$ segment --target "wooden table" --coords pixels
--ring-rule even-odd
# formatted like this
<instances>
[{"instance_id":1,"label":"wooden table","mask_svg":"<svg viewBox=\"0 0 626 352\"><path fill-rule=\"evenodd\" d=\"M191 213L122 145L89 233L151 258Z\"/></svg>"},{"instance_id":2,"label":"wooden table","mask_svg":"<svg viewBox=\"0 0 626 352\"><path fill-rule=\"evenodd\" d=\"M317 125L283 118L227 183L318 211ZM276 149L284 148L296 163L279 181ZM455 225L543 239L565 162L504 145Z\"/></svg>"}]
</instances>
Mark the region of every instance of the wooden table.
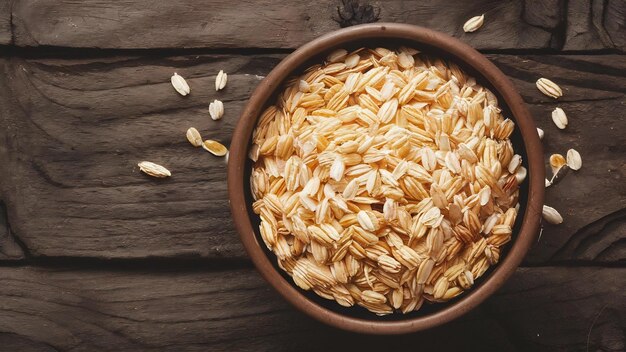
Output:
<instances>
[{"instance_id":1,"label":"wooden table","mask_svg":"<svg viewBox=\"0 0 626 352\"><path fill-rule=\"evenodd\" d=\"M249 351L416 350L623 351L626 347L626 115L626 6L624 0L433 1L289 1L253 0L105 1L0 0L0 351L131 351L146 350ZM190 125L199 128L205 137L229 143L232 130L252 89L285 55L303 43L341 26L374 21L403 22L427 26L453 35L483 51L516 85L545 134L544 143L546 155L574 148L581 152L584 166L547 190L547 203L560 210L566 220L560 226L547 226L522 266L497 294L466 316L450 324L422 333L393 337L362 336L331 329L299 313L281 299L254 270L235 234L228 209L225 161L190 147L183 134ZM167 165L175 174L168 180L151 179L140 173L135 164L144 159ZM539 94L534 83L539 76L553 79L565 90L558 102ZM175 71L187 78L193 90L185 99L174 92L168 80ZM464 34L461 27L467 18L486 12L485 26L476 33ZM569 114L569 128L559 131L550 120L550 112L559 105ZM224 100L226 114L216 123L207 116L211 99ZM228 87L218 94L211 87L220 68L229 73Z\"/></svg>"}]
</instances>

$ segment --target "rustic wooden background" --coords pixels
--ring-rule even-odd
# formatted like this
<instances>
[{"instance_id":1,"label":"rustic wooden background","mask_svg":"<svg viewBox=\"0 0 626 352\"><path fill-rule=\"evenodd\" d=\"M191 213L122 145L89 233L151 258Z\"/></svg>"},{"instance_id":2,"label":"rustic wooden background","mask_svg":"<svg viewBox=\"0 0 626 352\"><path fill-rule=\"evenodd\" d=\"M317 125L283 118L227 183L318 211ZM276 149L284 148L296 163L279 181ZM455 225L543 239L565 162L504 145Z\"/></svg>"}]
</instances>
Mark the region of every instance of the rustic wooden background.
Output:
<instances>
[{"instance_id":1,"label":"rustic wooden background","mask_svg":"<svg viewBox=\"0 0 626 352\"><path fill-rule=\"evenodd\" d=\"M135 351L139 350L256 351L406 350L589 351L624 351L626 347L626 55L626 1L618 0L335 1L209 0L150 1L64 0L0 0L0 319L0 351ZM228 209L225 161L191 147L183 135L189 126L197 126L205 136L229 143L231 132L252 89L285 55L303 43L338 27L374 21L404 22L426 26L452 35L482 50L515 83L545 135L545 155L574 148L581 152L585 166L547 190L547 203L560 210L566 221L560 226L547 226L522 266L498 293L465 317L427 332L397 337L362 336L331 329L299 313L277 296L254 270L235 234ZM150 179L139 172L135 163L145 159L161 163L172 169L174 176L166 180ZM565 91L557 102L540 94L533 85L540 76L554 79ZM174 70L187 78L193 90L185 99L175 93L168 81ZM567 113L571 124L562 132L551 123L550 111L560 105ZM212 122L208 116L208 101L221 98L227 111L222 121ZM464 34L461 27L466 19L485 12L485 25L477 33ZM228 87L218 94L211 87L220 68L229 73Z\"/></svg>"}]
</instances>

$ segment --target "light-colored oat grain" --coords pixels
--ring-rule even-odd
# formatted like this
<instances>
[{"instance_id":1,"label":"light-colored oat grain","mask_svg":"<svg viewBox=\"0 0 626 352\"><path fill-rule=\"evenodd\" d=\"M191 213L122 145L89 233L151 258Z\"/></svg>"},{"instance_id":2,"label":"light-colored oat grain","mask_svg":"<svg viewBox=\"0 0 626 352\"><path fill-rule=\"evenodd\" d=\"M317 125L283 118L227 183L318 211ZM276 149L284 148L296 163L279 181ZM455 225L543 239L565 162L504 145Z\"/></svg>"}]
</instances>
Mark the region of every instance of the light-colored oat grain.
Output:
<instances>
[{"instance_id":1,"label":"light-colored oat grain","mask_svg":"<svg viewBox=\"0 0 626 352\"><path fill-rule=\"evenodd\" d=\"M166 168L158 164L151 162L147 161L143 161L137 164L140 170L148 175L159 178L171 177L171 172Z\"/></svg>"},{"instance_id":2,"label":"light-colored oat grain","mask_svg":"<svg viewBox=\"0 0 626 352\"><path fill-rule=\"evenodd\" d=\"M579 153L579 152L574 149L570 149L567 151L566 158L567 164L570 169L575 170L579 170L582 166L582 159Z\"/></svg>"},{"instance_id":3,"label":"light-colored oat grain","mask_svg":"<svg viewBox=\"0 0 626 352\"><path fill-rule=\"evenodd\" d=\"M190 92L190 88L186 81L183 77L179 75L175 72L173 76L171 78L171 83L174 88L180 95L185 96L189 94Z\"/></svg>"},{"instance_id":4,"label":"light-colored oat grain","mask_svg":"<svg viewBox=\"0 0 626 352\"><path fill-rule=\"evenodd\" d=\"M548 223L553 224L560 224L564 221L562 217L557 210L549 206L545 205L543 207L542 213L543 217Z\"/></svg>"},{"instance_id":5,"label":"light-colored oat grain","mask_svg":"<svg viewBox=\"0 0 626 352\"><path fill-rule=\"evenodd\" d=\"M215 90L218 91L224 89L227 83L228 76L227 75L223 70L220 70L216 77L215 84Z\"/></svg>"},{"instance_id":6,"label":"light-colored oat grain","mask_svg":"<svg viewBox=\"0 0 626 352\"><path fill-rule=\"evenodd\" d=\"M566 158L563 155L559 154L552 154L549 159L549 161L553 175L556 175L561 168L567 164Z\"/></svg>"},{"instance_id":7,"label":"light-colored oat grain","mask_svg":"<svg viewBox=\"0 0 626 352\"><path fill-rule=\"evenodd\" d=\"M568 119L565 113L561 108L557 107L552 113L552 119L555 125L560 129L564 129L567 127L568 123Z\"/></svg>"},{"instance_id":8,"label":"light-colored oat grain","mask_svg":"<svg viewBox=\"0 0 626 352\"><path fill-rule=\"evenodd\" d=\"M194 147L198 147L202 146L202 138L199 132L196 128L192 127L191 127L187 130L186 134L186 138Z\"/></svg>"},{"instance_id":9,"label":"light-colored oat grain","mask_svg":"<svg viewBox=\"0 0 626 352\"><path fill-rule=\"evenodd\" d=\"M221 100L215 100L209 104L209 111L210 117L214 120L218 120L222 118L224 113L224 106Z\"/></svg>"},{"instance_id":10,"label":"light-colored oat grain","mask_svg":"<svg viewBox=\"0 0 626 352\"><path fill-rule=\"evenodd\" d=\"M541 78L536 81L537 88L545 95L557 99L563 95L561 88L557 84L550 80L545 78Z\"/></svg>"},{"instance_id":11,"label":"light-colored oat grain","mask_svg":"<svg viewBox=\"0 0 626 352\"><path fill-rule=\"evenodd\" d=\"M203 148L212 154L216 156L224 156L227 154L228 150L225 146L217 141L213 140L205 140L202 145Z\"/></svg>"},{"instance_id":12,"label":"light-colored oat grain","mask_svg":"<svg viewBox=\"0 0 626 352\"><path fill-rule=\"evenodd\" d=\"M483 25L484 21L484 14L482 15L473 17L466 21L463 27L464 32L468 33L473 32L479 29Z\"/></svg>"}]
</instances>

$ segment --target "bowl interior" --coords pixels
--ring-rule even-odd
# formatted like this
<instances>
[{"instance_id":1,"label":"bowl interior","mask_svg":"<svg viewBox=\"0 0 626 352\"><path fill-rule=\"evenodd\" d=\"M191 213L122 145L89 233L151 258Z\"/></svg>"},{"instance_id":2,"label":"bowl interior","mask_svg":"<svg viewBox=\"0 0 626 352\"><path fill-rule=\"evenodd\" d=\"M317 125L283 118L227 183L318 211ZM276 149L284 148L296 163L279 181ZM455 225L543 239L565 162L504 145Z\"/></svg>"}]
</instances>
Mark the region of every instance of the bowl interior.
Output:
<instances>
[{"instance_id":1,"label":"bowl interior","mask_svg":"<svg viewBox=\"0 0 626 352\"><path fill-rule=\"evenodd\" d=\"M474 286L468 291L447 302L430 304L426 302L419 310L408 314L394 314L383 316L378 316L358 306L347 308L341 306L334 301L330 301L320 297L311 291L304 291L296 286L290 276L278 267L275 255L265 247L259 232L259 216L252 211L251 205L253 201L248 181L250 177L253 162L246 157L244 172L244 193L247 204L247 209L257 241L273 265L275 270L290 284L309 300L326 309L344 316L370 321L398 321L423 317L438 312L455 304L489 280L493 273L498 268L498 264L489 268L487 272L477 280ZM324 50L317 53L301 64L286 77L282 81L280 85L274 85L271 96L260 111L264 111L266 107L275 103L277 95L283 90L285 81L300 74L307 68L314 64L321 63L330 52L338 48L343 48L349 51L363 47L377 48L382 47L393 49L403 45L412 47L430 56L437 57L456 63L469 75L474 77L478 83L492 91L496 96L504 117L508 117L517 123L514 115L499 91L474 68L467 63L462 57L455 56L436 47L409 39L368 37L370 38L357 38L347 43L328 47ZM504 246L501 253L500 262L507 256L512 245L516 240L527 209L529 176L520 186L520 207L513 231L512 241ZM521 155L523 159L523 165L529 170L527 151L520 130L516 125L511 138L516 153ZM248 139L246 150L250 147L252 140ZM251 120L257 121L258 115Z\"/></svg>"}]
</instances>

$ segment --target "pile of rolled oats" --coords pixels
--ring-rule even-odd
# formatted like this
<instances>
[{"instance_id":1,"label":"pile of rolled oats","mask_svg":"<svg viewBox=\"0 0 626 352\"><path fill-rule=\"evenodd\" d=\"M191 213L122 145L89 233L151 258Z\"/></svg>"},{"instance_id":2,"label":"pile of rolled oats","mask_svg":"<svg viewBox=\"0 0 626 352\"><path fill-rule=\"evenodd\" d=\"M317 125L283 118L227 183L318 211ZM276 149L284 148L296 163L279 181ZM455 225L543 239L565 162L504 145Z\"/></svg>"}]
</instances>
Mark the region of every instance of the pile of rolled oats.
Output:
<instances>
[{"instance_id":1,"label":"pile of rolled oats","mask_svg":"<svg viewBox=\"0 0 626 352\"><path fill-rule=\"evenodd\" d=\"M350 53L341 49L330 54L325 64L312 66L299 78L290 81L275 103L263 113L253 134L251 188L254 199L253 209L260 217L260 233L267 247L275 253L280 267L291 275L296 285L345 306L359 305L379 315L389 314L397 310L406 313L419 309L424 301L444 302L469 289L488 268L498 262L502 246L510 241L518 209L519 184L526 178L526 171L509 138L515 124L502 116L496 97L453 63L426 56L413 49L402 47L395 51L382 48L357 50Z\"/></svg>"}]
</instances>

